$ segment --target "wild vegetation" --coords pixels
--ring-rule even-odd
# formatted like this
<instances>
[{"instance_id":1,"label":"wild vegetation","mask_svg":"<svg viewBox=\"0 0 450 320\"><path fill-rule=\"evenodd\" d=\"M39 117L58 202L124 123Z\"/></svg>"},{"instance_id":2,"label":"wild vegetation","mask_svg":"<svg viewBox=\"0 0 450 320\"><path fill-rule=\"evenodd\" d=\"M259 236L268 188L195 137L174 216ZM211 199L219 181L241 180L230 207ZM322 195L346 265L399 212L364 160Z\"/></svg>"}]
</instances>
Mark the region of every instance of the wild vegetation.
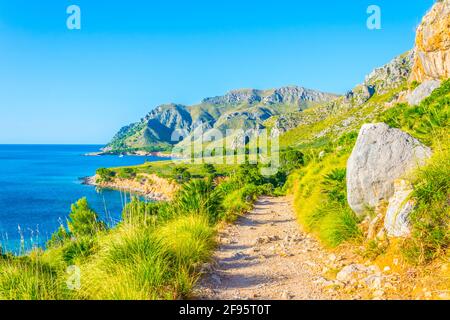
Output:
<instances>
[{"instance_id":1,"label":"wild vegetation","mask_svg":"<svg viewBox=\"0 0 450 320\"><path fill-rule=\"evenodd\" d=\"M346 185L346 162L354 146L360 124L367 121L382 121L406 131L431 147L435 153L427 165L416 172L414 180L416 207L411 219L413 230L411 237L404 240L401 246L402 254L412 263L426 263L445 253L450 244L449 223L449 133L450 81L446 82L418 106L399 104L387 109L379 107L392 99L393 93L376 95L357 110L347 109L329 118L297 128L297 138L289 132L282 138L281 169L277 175L269 178L261 176L259 166L247 164L240 166L180 163L171 167L164 162L146 164L129 168L100 169L96 172L105 182L116 178L133 179L140 173L153 173L184 185L172 202L147 203L134 199L123 208L122 220L116 227L108 229L83 198L72 206L67 225L61 225L48 242L46 250L36 248L27 255L18 257L2 252L0 260L0 299L172 299L188 297L198 277L202 264L208 260L215 245L215 232L222 222L231 222L248 210L259 195L292 193L299 222L329 247L335 247L347 242L366 243L366 256L373 258L383 254L378 244L364 239L361 222L347 204ZM348 117L353 117L355 124L344 128L339 124ZM321 134L324 128L336 128Z\"/></svg>"},{"instance_id":2,"label":"wild vegetation","mask_svg":"<svg viewBox=\"0 0 450 320\"><path fill-rule=\"evenodd\" d=\"M205 164L202 168L206 173L203 177L188 179L172 202L144 202L135 198L123 208L122 221L115 227L108 229L84 198L72 205L67 225L61 225L48 242L45 249L36 248L24 256L17 256L7 253L0 254L0 299L172 299L188 297L198 277L203 263L207 262L215 245L215 233L221 221L232 221L250 207L258 195L272 191L274 187L260 176L257 166L243 165L222 178L220 183L215 183L216 167ZM105 177L111 177L113 170L106 169L99 171L105 173ZM121 169L118 171L130 175L132 171Z\"/></svg>"},{"instance_id":3,"label":"wild vegetation","mask_svg":"<svg viewBox=\"0 0 450 320\"><path fill-rule=\"evenodd\" d=\"M426 99L416 107L403 103L397 104L384 110L377 105L389 102L392 93L373 97L357 111L353 110L345 111L348 115L357 112L367 119L366 114L375 122L383 122L407 132L432 148L434 154L428 165L418 170L413 178L414 192L413 197L417 201L416 208L411 217L412 235L403 241L402 252L411 263L426 263L444 254L450 243L449 212L449 165L450 127L449 123L450 105L450 80L447 80ZM334 247L346 241L365 242L368 251L374 252L374 241L364 241L358 219L348 206L345 189L345 172L346 162L353 148L358 132L351 129L344 130L339 134L327 134L318 140L314 138L322 128L319 122L297 128L298 142L293 141L292 132L288 132L283 139L287 145L297 145L297 149L306 155L304 159L305 165L291 174L286 187L295 195L295 207L300 221L307 229L315 234L327 246ZM341 115L337 114L333 117L323 120L332 127L339 123ZM383 250L376 250L376 255L381 254Z\"/></svg>"},{"instance_id":4,"label":"wild vegetation","mask_svg":"<svg viewBox=\"0 0 450 320\"><path fill-rule=\"evenodd\" d=\"M413 228L412 238L406 240L403 246L403 252L410 262L417 263L426 263L443 254L450 244L450 210L449 206L450 182L450 80L447 80L418 106L410 106L403 104L398 105L382 114L380 119L393 126L408 132L433 149L434 155L426 166L417 170L414 179L414 192L413 196L417 202L416 208L411 217Z\"/></svg>"}]
</instances>

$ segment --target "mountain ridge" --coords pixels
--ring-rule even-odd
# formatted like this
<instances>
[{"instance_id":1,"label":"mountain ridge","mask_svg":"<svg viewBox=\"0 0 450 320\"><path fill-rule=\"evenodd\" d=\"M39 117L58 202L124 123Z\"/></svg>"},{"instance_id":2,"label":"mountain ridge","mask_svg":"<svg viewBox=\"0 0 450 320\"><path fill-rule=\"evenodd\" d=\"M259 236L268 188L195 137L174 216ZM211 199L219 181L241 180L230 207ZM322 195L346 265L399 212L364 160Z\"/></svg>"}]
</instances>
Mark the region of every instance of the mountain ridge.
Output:
<instances>
[{"instance_id":1,"label":"mountain ridge","mask_svg":"<svg viewBox=\"0 0 450 320\"><path fill-rule=\"evenodd\" d=\"M159 105L147 114L139 121L121 128L108 145L102 150L107 153L130 152L141 150L152 151L163 151L167 150L179 141L171 141L172 135L176 130L183 130L188 134L192 133L197 127L202 126L204 130L217 129L224 131L228 129L246 129L256 126L260 128L265 127L264 122L274 116L297 111L302 111L316 105L331 101L339 96L339 95L306 88L301 86L291 85L278 88L262 90L258 89L240 89L232 90L221 96L203 98L200 103L188 106L188 105L172 103Z\"/></svg>"}]
</instances>

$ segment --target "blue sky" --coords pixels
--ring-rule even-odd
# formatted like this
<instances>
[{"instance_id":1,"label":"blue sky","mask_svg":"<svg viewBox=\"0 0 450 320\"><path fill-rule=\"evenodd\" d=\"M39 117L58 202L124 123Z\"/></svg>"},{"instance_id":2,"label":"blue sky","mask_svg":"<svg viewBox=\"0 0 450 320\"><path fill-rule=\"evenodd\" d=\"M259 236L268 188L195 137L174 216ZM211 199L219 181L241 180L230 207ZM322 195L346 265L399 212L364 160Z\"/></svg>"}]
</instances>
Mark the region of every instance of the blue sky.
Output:
<instances>
[{"instance_id":1,"label":"blue sky","mask_svg":"<svg viewBox=\"0 0 450 320\"><path fill-rule=\"evenodd\" d=\"M219 95L236 88L269 88L295 84L330 92L343 93L362 81L372 69L385 63L395 56L413 47L416 28L424 14L434 1L380 0L315 1L291 0L264 1L248 0L205 1L76 0L0 0L0 143L106 143L121 126L138 120L158 104L170 102L193 104L205 97ZM368 30L366 8L373 3L381 7L382 13L382 30ZM68 30L66 26L66 8L74 3L81 8L81 30Z\"/></svg>"}]
</instances>

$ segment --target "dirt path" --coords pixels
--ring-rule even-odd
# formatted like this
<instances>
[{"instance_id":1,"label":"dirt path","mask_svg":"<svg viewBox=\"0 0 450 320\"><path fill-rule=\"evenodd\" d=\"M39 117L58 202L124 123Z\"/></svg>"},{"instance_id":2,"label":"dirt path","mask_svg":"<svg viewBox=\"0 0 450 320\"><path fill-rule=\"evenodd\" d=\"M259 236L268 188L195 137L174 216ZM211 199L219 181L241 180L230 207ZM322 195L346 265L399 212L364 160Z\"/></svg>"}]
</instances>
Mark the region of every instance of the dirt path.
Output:
<instances>
[{"instance_id":1,"label":"dirt path","mask_svg":"<svg viewBox=\"0 0 450 320\"><path fill-rule=\"evenodd\" d=\"M299 226L295 218L290 199L283 197L279 198L263 197L256 202L253 210L241 218L233 225L228 226L220 235L220 246L213 257L215 262L204 267L206 273L197 286L195 293L196 297L201 299L333 299L333 293L322 290L322 286L317 284L323 271L324 261L336 258L322 250L316 240L300 231Z\"/></svg>"}]
</instances>

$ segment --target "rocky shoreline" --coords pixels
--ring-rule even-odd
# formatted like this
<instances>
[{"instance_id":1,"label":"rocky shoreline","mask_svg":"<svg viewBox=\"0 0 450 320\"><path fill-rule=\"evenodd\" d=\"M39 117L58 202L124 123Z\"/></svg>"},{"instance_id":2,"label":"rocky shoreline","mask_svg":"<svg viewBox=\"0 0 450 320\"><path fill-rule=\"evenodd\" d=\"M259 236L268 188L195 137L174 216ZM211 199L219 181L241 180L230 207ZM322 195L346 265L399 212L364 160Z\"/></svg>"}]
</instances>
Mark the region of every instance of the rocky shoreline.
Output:
<instances>
[{"instance_id":1,"label":"rocky shoreline","mask_svg":"<svg viewBox=\"0 0 450 320\"><path fill-rule=\"evenodd\" d=\"M164 158L171 158L172 156L170 153L154 152L137 151L119 152L103 151L100 151L96 152L86 153L85 156L143 156L141 157L150 156Z\"/></svg>"},{"instance_id":2,"label":"rocky shoreline","mask_svg":"<svg viewBox=\"0 0 450 320\"><path fill-rule=\"evenodd\" d=\"M144 197L153 201L170 201L178 190L179 186L174 182L168 180L154 175L143 174L135 179L119 179L117 178L109 182L98 182L98 177L96 176L85 177L81 178L83 184L93 186L104 189L109 189L133 193Z\"/></svg>"}]
</instances>

